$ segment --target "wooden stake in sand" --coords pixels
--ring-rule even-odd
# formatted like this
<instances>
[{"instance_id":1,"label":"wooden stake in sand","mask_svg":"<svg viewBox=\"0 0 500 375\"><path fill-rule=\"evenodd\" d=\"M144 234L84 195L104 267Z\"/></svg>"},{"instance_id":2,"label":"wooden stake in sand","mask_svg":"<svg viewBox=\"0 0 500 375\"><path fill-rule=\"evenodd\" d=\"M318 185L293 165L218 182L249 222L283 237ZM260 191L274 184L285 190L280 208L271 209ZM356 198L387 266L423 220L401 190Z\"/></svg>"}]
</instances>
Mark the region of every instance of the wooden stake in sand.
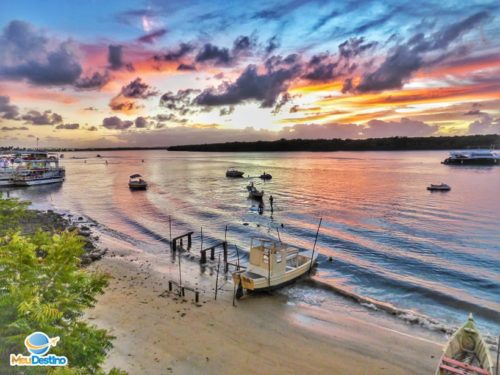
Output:
<instances>
[{"instance_id":1,"label":"wooden stake in sand","mask_svg":"<svg viewBox=\"0 0 500 375\"><path fill-rule=\"evenodd\" d=\"M496 365L496 375L500 374L499 373L499 365L500 349L500 335L499 337L497 346L497 350Z\"/></svg>"},{"instance_id":2,"label":"wooden stake in sand","mask_svg":"<svg viewBox=\"0 0 500 375\"><path fill-rule=\"evenodd\" d=\"M322 219L321 217L320 219L317 230L313 247L311 259L311 264L309 269L309 273L310 275L314 262L314 257L315 249L317 242L318 237L320 228L321 227Z\"/></svg>"},{"instance_id":3,"label":"wooden stake in sand","mask_svg":"<svg viewBox=\"0 0 500 375\"><path fill-rule=\"evenodd\" d=\"M215 293L215 300L217 299L218 285L219 274L220 268L220 254L219 252L218 261L217 270L216 274L216 278Z\"/></svg>"}]
</instances>

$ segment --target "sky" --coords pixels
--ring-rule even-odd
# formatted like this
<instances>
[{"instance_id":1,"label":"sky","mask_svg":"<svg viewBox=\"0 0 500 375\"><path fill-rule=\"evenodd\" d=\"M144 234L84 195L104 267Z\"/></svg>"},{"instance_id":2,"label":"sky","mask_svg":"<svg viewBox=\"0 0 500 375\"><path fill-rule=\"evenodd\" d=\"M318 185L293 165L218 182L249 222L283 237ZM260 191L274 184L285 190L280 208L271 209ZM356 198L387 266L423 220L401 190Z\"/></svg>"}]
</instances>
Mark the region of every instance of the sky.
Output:
<instances>
[{"instance_id":1,"label":"sky","mask_svg":"<svg viewBox=\"0 0 500 375\"><path fill-rule=\"evenodd\" d=\"M0 4L0 146L55 147L165 146L183 144L304 138L365 138L395 136L428 136L482 134L500 134L500 3L496 1L372 1L368 0L338 1L311 0L219 1L111 0L107 1L3 0Z\"/></svg>"}]
</instances>

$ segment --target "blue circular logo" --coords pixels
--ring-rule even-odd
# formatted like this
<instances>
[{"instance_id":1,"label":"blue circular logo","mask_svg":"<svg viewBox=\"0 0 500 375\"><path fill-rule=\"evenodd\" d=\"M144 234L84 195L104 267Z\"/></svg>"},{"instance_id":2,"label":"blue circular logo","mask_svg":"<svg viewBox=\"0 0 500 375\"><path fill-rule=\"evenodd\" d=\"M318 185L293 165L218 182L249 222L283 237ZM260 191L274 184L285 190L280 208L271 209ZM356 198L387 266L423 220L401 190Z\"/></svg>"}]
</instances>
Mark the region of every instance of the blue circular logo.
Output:
<instances>
[{"instance_id":1,"label":"blue circular logo","mask_svg":"<svg viewBox=\"0 0 500 375\"><path fill-rule=\"evenodd\" d=\"M41 332L35 332L25 338L25 345L29 352L32 354L43 356L49 351L51 345L49 337L45 333Z\"/></svg>"}]
</instances>

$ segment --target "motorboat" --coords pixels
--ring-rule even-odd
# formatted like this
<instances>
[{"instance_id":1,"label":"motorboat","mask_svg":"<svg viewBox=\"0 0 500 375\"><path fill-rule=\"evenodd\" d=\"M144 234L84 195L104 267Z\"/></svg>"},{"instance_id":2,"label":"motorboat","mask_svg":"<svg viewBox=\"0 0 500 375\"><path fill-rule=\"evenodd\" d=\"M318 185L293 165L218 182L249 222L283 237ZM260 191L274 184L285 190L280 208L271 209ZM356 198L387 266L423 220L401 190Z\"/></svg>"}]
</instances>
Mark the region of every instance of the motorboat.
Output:
<instances>
[{"instance_id":1,"label":"motorboat","mask_svg":"<svg viewBox=\"0 0 500 375\"><path fill-rule=\"evenodd\" d=\"M272 175L268 173L265 172L259 176L262 180L270 180L272 179Z\"/></svg>"},{"instance_id":2,"label":"motorboat","mask_svg":"<svg viewBox=\"0 0 500 375\"><path fill-rule=\"evenodd\" d=\"M130 190L147 190L148 186L148 183L144 180L143 180L141 175L139 174L133 174L132 176L131 174L128 184Z\"/></svg>"},{"instance_id":3,"label":"motorboat","mask_svg":"<svg viewBox=\"0 0 500 375\"><path fill-rule=\"evenodd\" d=\"M467 322L454 333L446 345L435 374L440 375L462 374L463 375L493 375L493 363L488 346L482 337L474 321L472 314L469 314Z\"/></svg>"},{"instance_id":4,"label":"motorboat","mask_svg":"<svg viewBox=\"0 0 500 375\"><path fill-rule=\"evenodd\" d=\"M226 177L233 178L242 178L244 174L244 172L236 170L237 169L231 168L226 171Z\"/></svg>"},{"instance_id":5,"label":"motorboat","mask_svg":"<svg viewBox=\"0 0 500 375\"><path fill-rule=\"evenodd\" d=\"M452 188L448 185L444 183L440 183L442 184L432 184L427 187L427 190L432 191L450 191L451 189Z\"/></svg>"},{"instance_id":6,"label":"motorboat","mask_svg":"<svg viewBox=\"0 0 500 375\"><path fill-rule=\"evenodd\" d=\"M251 243L248 269L235 271L232 275L233 279L238 291L236 295L238 299L243 295L245 290L250 292L267 290L281 287L292 282L307 272L314 261L310 252L301 252L298 248L276 240L261 238L253 238Z\"/></svg>"},{"instance_id":7,"label":"motorboat","mask_svg":"<svg viewBox=\"0 0 500 375\"><path fill-rule=\"evenodd\" d=\"M474 149L476 150L471 150L451 151L448 158L447 157L441 164L452 165L500 165L500 151L496 150L488 149Z\"/></svg>"},{"instance_id":8,"label":"motorboat","mask_svg":"<svg viewBox=\"0 0 500 375\"><path fill-rule=\"evenodd\" d=\"M27 186L47 184L60 183L65 180L65 169L59 165L59 158L57 154L44 151L24 151L16 154L14 161L20 164L16 169L10 180L10 184L14 186Z\"/></svg>"}]
</instances>

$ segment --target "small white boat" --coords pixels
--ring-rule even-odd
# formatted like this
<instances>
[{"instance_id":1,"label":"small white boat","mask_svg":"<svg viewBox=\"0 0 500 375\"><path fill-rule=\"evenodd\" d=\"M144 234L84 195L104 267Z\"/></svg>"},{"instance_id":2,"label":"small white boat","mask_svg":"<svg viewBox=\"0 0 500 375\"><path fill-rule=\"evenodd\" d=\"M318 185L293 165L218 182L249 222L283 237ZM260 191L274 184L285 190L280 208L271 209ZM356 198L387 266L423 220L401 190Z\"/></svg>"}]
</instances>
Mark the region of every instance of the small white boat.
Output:
<instances>
[{"instance_id":1,"label":"small white boat","mask_svg":"<svg viewBox=\"0 0 500 375\"><path fill-rule=\"evenodd\" d=\"M145 180L143 180L141 175L139 174L134 174L130 176L130 179L128 183L130 190L147 190L148 184Z\"/></svg>"},{"instance_id":2,"label":"small white boat","mask_svg":"<svg viewBox=\"0 0 500 375\"><path fill-rule=\"evenodd\" d=\"M493 364L488 347L481 336L474 322L472 314L469 314L468 321L460 328L455 332L445 347L443 356L441 358L435 374L438 375L452 375L456 374L467 375L493 375Z\"/></svg>"},{"instance_id":3,"label":"small white boat","mask_svg":"<svg viewBox=\"0 0 500 375\"><path fill-rule=\"evenodd\" d=\"M433 191L450 191L451 189L452 188L448 185L443 183L439 184L432 184L426 188L428 189L426 190Z\"/></svg>"},{"instance_id":4,"label":"small white boat","mask_svg":"<svg viewBox=\"0 0 500 375\"><path fill-rule=\"evenodd\" d=\"M226 171L226 177L233 178L242 178L244 174L244 172L236 170L237 169L231 168Z\"/></svg>"},{"instance_id":5,"label":"small white boat","mask_svg":"<svg viewBox=\"0 0 500 375\"><path fill-rule=\"evenodd\" d=\"M232 274L233 280L238 289L237 298L242 296L244 290L251 291L262 291L277 288L285 285L293 281L306 273L310 268L313 261L312 256L309 252L302 252L297 248L281 242L269 239L254 238L251 243L249 265L246 270L237 271Z\"/></svg>"}]
</instances>

